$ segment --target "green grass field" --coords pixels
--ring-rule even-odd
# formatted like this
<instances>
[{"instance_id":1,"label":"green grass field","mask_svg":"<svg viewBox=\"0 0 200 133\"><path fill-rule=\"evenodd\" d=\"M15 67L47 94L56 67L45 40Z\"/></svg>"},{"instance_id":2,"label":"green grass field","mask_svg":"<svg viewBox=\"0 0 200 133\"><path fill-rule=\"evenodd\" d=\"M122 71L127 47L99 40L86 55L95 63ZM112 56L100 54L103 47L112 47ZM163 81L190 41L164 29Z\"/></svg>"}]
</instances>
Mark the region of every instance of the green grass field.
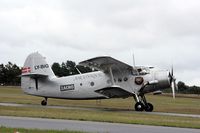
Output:
<instances>
[{"instance_id":1,"label":"green grass field","mask_svg":"<svg viewBox=\"0 0 200 133\"><path fill-rule=\"evenodd\" d=\"M84 132L74 131L62 130L64 131L49 130L45 130L31 129L16 128L12 128L0 127L0 133L18 133L16 132L21 133L86 133Z\"/></svg>"},{"instance_id":2,"label":"green grass field","mask_svg":"<svg viewBox=\"0 0 200 133\"><path fill-rule=\"evenodd\" d=\"M138 124L153 125L166 126L181 127L196 128L200 128L200 118L180 117L168 116L164 116L152 114L141 113L137 113L133 109L135 103L131 97L127 99L111 99L101 100L100 103L95 100L83 100L79 101L67 100L49 99L48 102L49 105L58 105L74 107L100 108L97 110L90 110L68 109L62 109L30 107L16 107L0 106L0 115L23 116L33 117L52 118L65 119L84 120L93 121L114 122L121 123ZM171 96L167 96L159 95L160 96L147 95L148 101L154 104L155 111L160 112L170 112L179 113L196 114L200 114L200 96L191 95L184 97L182 95L173 100ZM39 104L43 98L26 95L18 88L14 87L0 87L0 102L22 103L31 104ZM134 111L119 111L121 110L132 110ZM108 108L106 110L103 108Z\"/></svg>"}]
</instances>

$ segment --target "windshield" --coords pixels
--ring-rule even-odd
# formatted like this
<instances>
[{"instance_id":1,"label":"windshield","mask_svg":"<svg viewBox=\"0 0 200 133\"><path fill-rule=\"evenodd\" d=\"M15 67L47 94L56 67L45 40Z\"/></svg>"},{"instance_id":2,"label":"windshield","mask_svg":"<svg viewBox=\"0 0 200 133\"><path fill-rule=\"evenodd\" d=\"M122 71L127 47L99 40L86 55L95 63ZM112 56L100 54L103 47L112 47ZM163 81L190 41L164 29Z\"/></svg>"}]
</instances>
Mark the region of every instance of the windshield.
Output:
<instances>
[{"instance_id":1,"label":"windshield","mask_svg":"<svg viewBox=\"0 0 200 133\"><path fill-rule=\"evenodd\" d=\"M135 75L145 75L150 73L150 69L153 69L153 67L145 67L141 66L143 67L135 67L135 70L134 68L132 74Z\"/></svg>"}]
</instances>

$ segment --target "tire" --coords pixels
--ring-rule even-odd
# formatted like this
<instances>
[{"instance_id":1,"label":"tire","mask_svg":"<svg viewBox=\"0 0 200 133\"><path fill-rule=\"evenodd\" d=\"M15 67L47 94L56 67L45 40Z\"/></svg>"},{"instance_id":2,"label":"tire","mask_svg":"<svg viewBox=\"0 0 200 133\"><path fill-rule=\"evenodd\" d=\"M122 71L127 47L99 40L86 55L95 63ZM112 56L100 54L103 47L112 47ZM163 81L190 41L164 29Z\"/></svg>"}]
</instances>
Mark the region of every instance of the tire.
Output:
<instances>
[{"instance_id":1,"label":"tire","mask_svg":"<svg viewBox=\"0 0 200 133\"><path fill-rule=\"evenodd\" d=\"M143 111L144 110L144 106L143 103L139 102L138 101L135 105L135 111Z\"/></svg>"},{"instance_id":2,"label":"tire","mask_svg":"<svg viewBox=\"0 0 200 133\"><path fill-rule=\"evenodd\" d=\"M153 105L151 103L147 103L146 108L145 106L145 111L148 112L152 112L153 110Z\"/></svg>"},{"instance_id":3,"label":"tire","mask_svg":"<svg viewBox=\"0 0 200 133\"><path fill-rule=\"evenodd\" d=\"M42 106L46 106L47 105L47 101L46 100L42 100L41 103Z\"/></svg>"}]
</instances>

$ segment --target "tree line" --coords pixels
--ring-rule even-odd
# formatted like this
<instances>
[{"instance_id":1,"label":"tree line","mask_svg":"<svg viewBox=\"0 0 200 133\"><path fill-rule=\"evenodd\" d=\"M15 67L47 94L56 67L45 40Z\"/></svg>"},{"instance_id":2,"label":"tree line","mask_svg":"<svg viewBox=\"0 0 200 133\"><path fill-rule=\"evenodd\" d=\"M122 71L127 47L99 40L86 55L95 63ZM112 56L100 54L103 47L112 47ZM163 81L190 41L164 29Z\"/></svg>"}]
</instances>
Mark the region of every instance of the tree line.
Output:
<instances>
[{"instance_id":1,"label":"tree line","mask_svg":"<svg viewBox=\"0 0 200 133\"><path fill-rule=\"evenodd\" d=\"M185 82L179 81L177 85L178 85L178 91L179 93L188 94L196 94L200 95L200 87L193 85L195 86L189 86L184 83Z\"/></svg>"},{"instance_id":2,"label":"tree line","mask_svg":"<svg viewBox=\"0 0 200 133\"><path fill-rule=\"evenodd\" d=\"M6 65L2 64L0 64L0 85L5 85L9 86L16 85L20 85L20 79L21 71L22 67L17 66L17 65L10 62L9 61ZM66 76L73 75L81 73L85 73L93 71L95 70L90 69L92 68L81 66L77 66L75 62L67 60L66 62L62 62L61 64L56 62L52 64L51 68L57 77L61 77Z\"/></svg>"},{"instance_id":3,"label":"tree line","mask_svg":"<svg viewBox=\"0 0 200 133\"><path fill-rule=\"evenodd\" d=\"M78 65L76 65L76 63L72 61L69 61L69 60L65 62L60 63L62 64L56 63L58 62L53 63L52 67L51 67L56 76L61 77L66 76L73 75L81 73L85 73L94 71L96 71L91 69L91 68Z\"/></svg>"},{"instance_id":4,"label":"tree line","mask_svg":"<svg viewBox=\"0 0 200 133\"><path fill-rule=\"evenodd\" d=\"M95 71L88 67L80 66L76 65L76 63L72 61L67 60L66 62L58 63L59 62L54 62L51 67L53 71L57 77L61 77L66 76L73 75L81 73L85 73ZM0 85L11 85L9 86L16 85L20 85L20 79L19 75L21 74L21 70L22 68L10 62L9 61L6 65L2 64L0 64ZM185 82L179 81L177 85L178 85L178 93L200 94L200 87L196 86L189 86L184 83ZM163 92L170 92L171 90L172 89L168 89Z\"/></svg>"},{"instance_id":5,"label":"tree line","mask_svg":"<svg viewBox=\"0 0 200 133\"><path fill-rule=\"evenodd\" d=\"M14 64L10 62L9 61L6 65L2 64L0 64L0 85L20 85L20 79L19 75L21 74L21 68L15 64Z\"/></svg>"},{"instance_id":6,"label":"tree line","mask_svg":"<svg viewBox=\"0 0 200 133\"><path fill-rule=\"evenodd\" d=\"M200 95L200 87L193 85L195 86L190 86L185 84L185 83L181 81L180 80L177 84L178 87L176 91L175 89L176 93L185 94L196 94ZM170 93L171 92L171 88L169 88L162 91L165 93Z\"/></svg>"}]
</instances>

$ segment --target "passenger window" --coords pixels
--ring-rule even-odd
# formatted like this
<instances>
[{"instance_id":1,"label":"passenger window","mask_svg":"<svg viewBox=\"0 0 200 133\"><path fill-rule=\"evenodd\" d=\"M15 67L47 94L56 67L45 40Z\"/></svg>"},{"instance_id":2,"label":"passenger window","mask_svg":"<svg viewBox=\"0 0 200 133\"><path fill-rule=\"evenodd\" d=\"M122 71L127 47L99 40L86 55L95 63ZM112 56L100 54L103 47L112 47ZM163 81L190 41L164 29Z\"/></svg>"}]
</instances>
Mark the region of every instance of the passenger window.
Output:
<instances>
[{"instance_id":1,"label":"passenger window","mask_svg":"<svg viewBox=\"0 0 200 133\"><path fill-rule=\"evenodd\" d=\"M90 85L93 86L94 86L94 82L91 82Z\"/></svg>"},{"instance_id":2,"label":"passenger window","mask_svg":"<svg viewBox=\"0 0 200 133\"><path fill-rule=\"evenodd\" d=\"M120 78L118 78L118 82L122 82L122 79Z\"/></svg>"},{"instance_id":3,"label":"passenger window","mask_svg":"<svg viewBox=\"0 0 200 133\"><path fill-rule=\"evenodd\" d=\"M128 78L126 77L124 77L124 81L128 81Z\"/></svg>"}]
</instances>

